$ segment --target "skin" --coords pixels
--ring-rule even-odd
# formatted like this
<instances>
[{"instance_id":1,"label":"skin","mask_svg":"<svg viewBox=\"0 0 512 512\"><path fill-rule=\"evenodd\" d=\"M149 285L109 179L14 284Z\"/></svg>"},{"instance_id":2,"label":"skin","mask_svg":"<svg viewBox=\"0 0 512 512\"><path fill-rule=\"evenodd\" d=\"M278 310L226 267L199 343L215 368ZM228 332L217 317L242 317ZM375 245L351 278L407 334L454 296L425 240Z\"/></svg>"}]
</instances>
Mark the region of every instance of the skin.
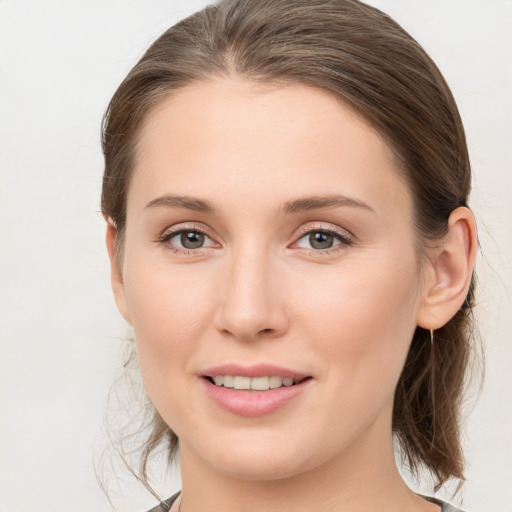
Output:
<instances>
[{"instance_id":1,"label":"skin","mask_svg":"<svg viewBox=\"0 0 512 512\"><path fill-rule=\"evenodd\" d=\"M394 391L416 326L434 330L448 321L464 300L473 266L476 241L474 222L469 210L461 207L452 214L448 236L426 254L418 254L414 241L411 193L399 175L389 146L364 120L323 92L301 85L268 87L232 78L214 79L187 86L160 104L147 118L140 137L140 149L128 195L125 243L118 268L114 252L115 227L109 223L106 240L112 263L112 284L119 310L134 329L140 367L147 392L158 411L180 439L183 492L181 511L369 511L439 511L439 506L424 501L407 488L397 470L393 453L391 421ZM228 363L249 365L263 362L288 367L313 377L303 393L276 412L256 418L241 417L221 409L206 396L200 373L210 366ZM283 205L295 199L337 195L353 201L299 211L283 211ZM201 199L213 205L215 212L197 211L160 200L167 195ZM186 250L175 233L180 230L205 232L204 246ZM309 234L334 229L333 246L322 251L312 246Z\"/></svg>"}]
</instances>

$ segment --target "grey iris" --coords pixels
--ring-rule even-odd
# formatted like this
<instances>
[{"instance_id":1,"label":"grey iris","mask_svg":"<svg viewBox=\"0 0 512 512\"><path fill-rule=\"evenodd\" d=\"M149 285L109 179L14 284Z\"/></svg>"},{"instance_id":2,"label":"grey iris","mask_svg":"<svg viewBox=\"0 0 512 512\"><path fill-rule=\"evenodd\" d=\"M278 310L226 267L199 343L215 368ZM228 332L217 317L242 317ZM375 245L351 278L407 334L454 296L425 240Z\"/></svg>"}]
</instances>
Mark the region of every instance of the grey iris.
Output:
<instances>
[{"instance_id":1,"label":"grey iris","mask_svg":"<svg viewBox=\"0 0 512 512\"><path fill-rule=\"evenodd\" d=\"M194 249L202 247L204 243L204 234L196 232L192 232L188 231L181 234L180 241L184 248L190 249Z\"/></svg>"},{"instance_id":2,"label":"grey iris","mask_svg":"<svg viewBox=\"0 0 512 512\"><path fill-rule=\"evenodd\" d=\"M333 247L334 236L330 234L326 233L318 232L309 234L309 241L311 245L314 249L325 249Z\"/></svg>"}]
</instances>

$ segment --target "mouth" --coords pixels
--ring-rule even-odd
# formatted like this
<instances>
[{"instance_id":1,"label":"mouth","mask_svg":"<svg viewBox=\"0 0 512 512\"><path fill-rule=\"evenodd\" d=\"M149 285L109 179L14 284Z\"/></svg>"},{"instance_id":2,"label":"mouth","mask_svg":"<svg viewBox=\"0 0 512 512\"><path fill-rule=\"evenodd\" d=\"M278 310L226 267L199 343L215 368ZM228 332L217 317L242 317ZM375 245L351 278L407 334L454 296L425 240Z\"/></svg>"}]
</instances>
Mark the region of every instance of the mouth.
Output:
<instances>
[{"instance_id":1,"label":"mouth","mask_svg":"<svg viewBox=\"0 0 512 512\"><path fill-rule=\"evenodd\" d=\"M314 389L312 376L299 375L285 370L281 373L267 367L266 371L243 368L229 368L225 367L202 375L200 380L204 383L204 390L207 396L218 406L232 414L244 417L255 417L269 415L285 407L293 407L292 403L301 403L299 396L307 396L311 389Z\"/></svg>"},{"instance_id":2,"label":"mouth","mask_svg":"<svg viewBox=\"0 0 512 512\"><path fill-rule=\"evenodd\" d=\"M204 384L203 388L206 394L216 405L233 414L239 416L252 417L269 415L283 408L290 407L301 402L300 396L308 396L314 388L313 381L315 377L286 367L265 363L242 365L238 363L230 363L205 369L199 376Z\"/></svg>"},{"instance_id":3,"label":"mouth","mask_svg":"<svg viewBox=\"0 0 512 512\"><path fill-rule=\"evenodd\" d=\"M284 387L290 387L295 386L313 377L310 376L302 377L293 377L273 375L265 376L252 377L237 375L215 375L209 376L207 375L203 377L217 387L229 388L234 390L247 391L267 391Z\"/></svg>"}]
</instances>

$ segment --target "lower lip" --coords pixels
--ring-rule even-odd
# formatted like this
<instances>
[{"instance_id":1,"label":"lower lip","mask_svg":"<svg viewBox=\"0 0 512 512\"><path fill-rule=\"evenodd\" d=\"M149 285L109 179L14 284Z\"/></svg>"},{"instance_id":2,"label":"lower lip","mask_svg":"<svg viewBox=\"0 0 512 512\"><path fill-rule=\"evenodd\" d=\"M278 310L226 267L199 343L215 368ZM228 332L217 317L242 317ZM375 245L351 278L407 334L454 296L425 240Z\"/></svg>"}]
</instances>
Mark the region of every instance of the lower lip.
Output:
<instances>
[{"instance_id":1,"label":"lower lip","mask_svg":"<svg viewBox=\"0 0 512 512\"><path fill-rule=\"evenodd\" d=\"M308 378L300 383L292 386L272 389L265 391L237 390L221 386L217 386L205 378L202 378L209 397L218 405L222 408L234 414L249 417L253 417L266 415L276 411L301 394L308 385L312 379Z\"/></svg>"}]
</instances>

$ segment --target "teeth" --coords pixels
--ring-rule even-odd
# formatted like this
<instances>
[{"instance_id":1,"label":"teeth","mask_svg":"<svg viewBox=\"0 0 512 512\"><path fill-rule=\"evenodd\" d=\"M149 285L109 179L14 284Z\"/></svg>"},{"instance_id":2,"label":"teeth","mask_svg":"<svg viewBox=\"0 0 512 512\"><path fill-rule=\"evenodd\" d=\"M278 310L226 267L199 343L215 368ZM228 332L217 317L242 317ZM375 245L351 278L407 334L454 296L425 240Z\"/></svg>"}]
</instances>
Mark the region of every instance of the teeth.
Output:
<instances>
[{"instance_id":1,"label":"teeth","mask_svg":"<svg viewBox=\"0 0 512 512\"><path fill-rule=\"evenodd\" d=\"M230 388L234 387L234 377L232 376L223 376L223 386L226 387Z\"/></svg>"},{"instance_id":2,"label":"teeth","mask_svg":"<svg viewBox=\"0 0 512 512\"><path fill-rule=\"evenodd\" d=\"M251 378L249 377L235 376L234 379L234 388L236 389L243 390L247 390L251 389Z\"/></svg>"},{"instance_id":3,"label":"teeth","mask_svg":"<svg viewBox=\"0 0 512 512\"><path fill-rule=\"evenodd\" d=\"M255 377L253 378L241 376L232 376L227 375L223 376L214 376L213 380L216 386L222 387L232 388L240 390L250 390L265 391L271 389L275 389L283 386L287 387L292 386L295 382L293 378L287 377L273 376Z\"/></svg>"},{"instance_id":4,"label":"teeth","mask_svg":"<svg viewBox=\"0 0 512 512\"><path fill-rule=\"evenodd\" d=\"M275 376L271 376L269 380L269 386L271 389L278 388L282 386L283 380L281 377Z\"/></svg>"},{"instance_id":5,"label":"teeth","mask_svg":"<svg viewBox=\"0 0 512 512\"><path fill-rule=\"evenodd\" d=\"M269 388L269 377L260 377L256 378L252 378L251 381L251 389L256 390L268 390Z\"/></svg>"}]
</instances>

